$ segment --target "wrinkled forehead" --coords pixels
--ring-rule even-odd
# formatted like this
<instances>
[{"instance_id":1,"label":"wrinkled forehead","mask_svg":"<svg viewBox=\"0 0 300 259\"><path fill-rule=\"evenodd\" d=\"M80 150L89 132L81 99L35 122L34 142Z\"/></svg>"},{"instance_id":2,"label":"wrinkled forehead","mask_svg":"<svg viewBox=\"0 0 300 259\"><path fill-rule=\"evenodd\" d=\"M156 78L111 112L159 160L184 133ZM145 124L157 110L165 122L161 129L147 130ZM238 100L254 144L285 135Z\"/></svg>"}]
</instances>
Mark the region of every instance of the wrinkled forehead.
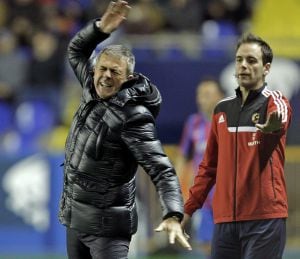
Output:
<instances>
[{"instance_id":1,"label":"wrinkled forehead","mask_svg":"<svg viewBox=\"0 0 300 259\"><path fill-rule=\"evenodd\" d=\"M96 64L94 65L98 66L110 64L113 64L122 67L127 68L127 58L118 54L112 53L103 53L99 55L96 61Z\"/></svg>"}]
</instances>

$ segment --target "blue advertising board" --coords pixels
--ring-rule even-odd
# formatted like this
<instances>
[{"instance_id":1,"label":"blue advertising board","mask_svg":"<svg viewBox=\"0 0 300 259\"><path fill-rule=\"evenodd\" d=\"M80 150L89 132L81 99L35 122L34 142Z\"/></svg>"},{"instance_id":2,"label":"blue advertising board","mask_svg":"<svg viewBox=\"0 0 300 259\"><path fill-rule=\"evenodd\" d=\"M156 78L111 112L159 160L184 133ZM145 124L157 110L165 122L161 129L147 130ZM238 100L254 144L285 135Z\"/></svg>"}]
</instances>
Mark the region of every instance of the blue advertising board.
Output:
<instances>
[{"instance_id":1,"label":"blue advertising board","mask_svg":"<svg viewBox=\"0 0 300 259\"><path fill-rule=\"evenodd\" d=\"M58 212L59 199L62 185L62 169L60 166L62 159L62 155L36 154L32 154L23 156L19 155L2 156L0 159L0 252L2 253L14 251L16 253L24 253L29 252L34 253L46 251L64 251L65 241L65 236L64 227L59 224L57 216Z\"/></svg>"}]
</instances>

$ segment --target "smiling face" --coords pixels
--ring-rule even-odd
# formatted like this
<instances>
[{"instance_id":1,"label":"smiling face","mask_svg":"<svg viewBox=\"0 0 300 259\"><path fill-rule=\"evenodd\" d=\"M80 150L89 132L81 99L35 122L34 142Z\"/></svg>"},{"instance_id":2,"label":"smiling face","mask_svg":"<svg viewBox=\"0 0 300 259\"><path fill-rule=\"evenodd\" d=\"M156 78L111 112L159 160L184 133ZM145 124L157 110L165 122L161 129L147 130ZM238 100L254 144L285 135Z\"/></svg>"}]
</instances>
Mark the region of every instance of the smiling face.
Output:
<instances>
[{"instance_id":1,"label":"smiling face","mask_svg":"<svg viewBox=\"0 0 300 259\"><path fill-rule=\"evenodd\" d=\"M96 92L101 99L106 99L116 94L120 89L122 84L127 80L128 76L127 63L125 58L120 58L120 57L103 53L99 58L94 68L94 84Z\"/></svg>"},{"instance_id":2,"label":"smiling face","mask_svg":"<svg viewBox=\"0 0 300 259\"><path fill-rule=\"evenodd\" d=\"M235 63L235 68L236 76L239 86L244 88L248 90L252 89L252 90L260 88L264 83L265 77L269 72L271 64L269 63L263 64L262 53L261 46L256 43L244 43L237 49Z\"/></svg>"}]
</instances>

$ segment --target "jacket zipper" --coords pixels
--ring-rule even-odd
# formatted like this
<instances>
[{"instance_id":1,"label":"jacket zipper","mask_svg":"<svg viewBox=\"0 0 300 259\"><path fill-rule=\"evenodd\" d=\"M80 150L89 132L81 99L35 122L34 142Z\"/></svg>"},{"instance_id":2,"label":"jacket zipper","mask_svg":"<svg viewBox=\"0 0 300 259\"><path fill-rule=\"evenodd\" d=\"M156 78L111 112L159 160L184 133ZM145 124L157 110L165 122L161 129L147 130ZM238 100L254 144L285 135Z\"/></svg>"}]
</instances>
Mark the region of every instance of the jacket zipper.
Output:
<instances>
[{"instance_id":1,"label":"jacket zipper","mask_svg":"<svg viewBox=\"0 0 300 259\"><path fill-rule=\"evenodd\" d=\"M272 156L269 161L270 161L271 173L271 178L272 186L273 194L275 199L277 198L275 188L275 181L274 176L273 165L273 161Z\"/></svg>"},{"instance_id":2,"label":"jacket zipper","mask_svg":"<svg viewBox=\"0 0 300 259\"><path fill-rule=\"evenodd\" d=\"M96 103L97 101L98 100L93 100L89 102L85 104L85 105L82 109L78 115L76 123L74 126L74 128L76 132L72 132L72 136L69 137L75 138L74 137L74 135L77 134L81 127L83 126L82 122L82 118L84 113L87 114L92 107L92 103ZM73 154L73 151L71 155L69 155L69 156L65 162L65 164L69 164L70 161ZM74 143L67 148L74 148L75 144L76 146L77 136L76 139ZM86 120L86 115L85 118Z\"/></svg>"},{"instance_id":3,"label":"jacket zipper","mask_svg":"<svg viewBox=\"0 0 300 259\"><path fill-rule=\"evenodd\" d=\"M234 182L233 199L233 219L235 222L236 218L236 187L237 171L237 141L238 129L238 125L236 128L236 133L235 133L236 135L235 140L236 138L235 153L235 167L234 178Z\"/></svg>"},{"instance_id":4,"label":"jacket zipper","mask_svg":"<svg viewBox=\"0 0 300 259\"><path fill-rule=\"evenodd\" d=\"M238 168L237 170L238 164L238 132L240 116L243 109L243 105L241 105L239 112L236 128L235 137L235 167L234 178L233 203L233 220L236 221L236 200L237 184L237 180Z\"/></svg>"}]
</instances>

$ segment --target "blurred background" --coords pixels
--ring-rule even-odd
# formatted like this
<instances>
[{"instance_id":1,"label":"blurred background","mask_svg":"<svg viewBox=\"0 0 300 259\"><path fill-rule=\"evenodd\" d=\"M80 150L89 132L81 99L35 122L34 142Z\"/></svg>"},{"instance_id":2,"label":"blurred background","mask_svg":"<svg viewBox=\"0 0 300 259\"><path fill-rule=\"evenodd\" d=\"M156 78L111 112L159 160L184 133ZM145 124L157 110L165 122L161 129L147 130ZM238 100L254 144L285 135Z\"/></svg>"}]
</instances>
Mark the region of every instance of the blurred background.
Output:
<instances>
[{"instance_id":1,"label":"blurred background","mask_svg":"<svg viewBox=\"0 0 300 259\"><path fill-rule=\"evenodd\" d=\"M62 182L62 168L64 143L73 114L79 103L81 88L73 74L66 59L66 48L71 37L86 23L102 14L110 1L102 0L0 0L0 204L0 259L27 258L66 258L64 228L58 223L57 214ZM136 71L145 74L161 91L163 102L157 122L158 134L164 145L165 150L175 164L179 156L178 147L184 122L190 113L196 112L195 91L198 82L204 78L211 77L219 81L226 95L231 95L236 87L233 64L236 40L243 32L252 31L269 42L274 51L275 59L267 79L270 88L279 89L289 98L293 108L293 121L288 134L286 164L286 174L289 202L289 218L287 222L288 239L284 259L300 258L300 140L300 72L300 1L290 0L131 0L132 10L126 23L107 40L101 44L119 43L129 45L136 57ZM142 171L138 176L139 229L131 245L130 258L204 258L196 245L193 253L186 253L176 246L168 247L165 234L154 234L153 230L161 220L161 213L156 194L147 176Z\"/></svg>"}]
</instances>

